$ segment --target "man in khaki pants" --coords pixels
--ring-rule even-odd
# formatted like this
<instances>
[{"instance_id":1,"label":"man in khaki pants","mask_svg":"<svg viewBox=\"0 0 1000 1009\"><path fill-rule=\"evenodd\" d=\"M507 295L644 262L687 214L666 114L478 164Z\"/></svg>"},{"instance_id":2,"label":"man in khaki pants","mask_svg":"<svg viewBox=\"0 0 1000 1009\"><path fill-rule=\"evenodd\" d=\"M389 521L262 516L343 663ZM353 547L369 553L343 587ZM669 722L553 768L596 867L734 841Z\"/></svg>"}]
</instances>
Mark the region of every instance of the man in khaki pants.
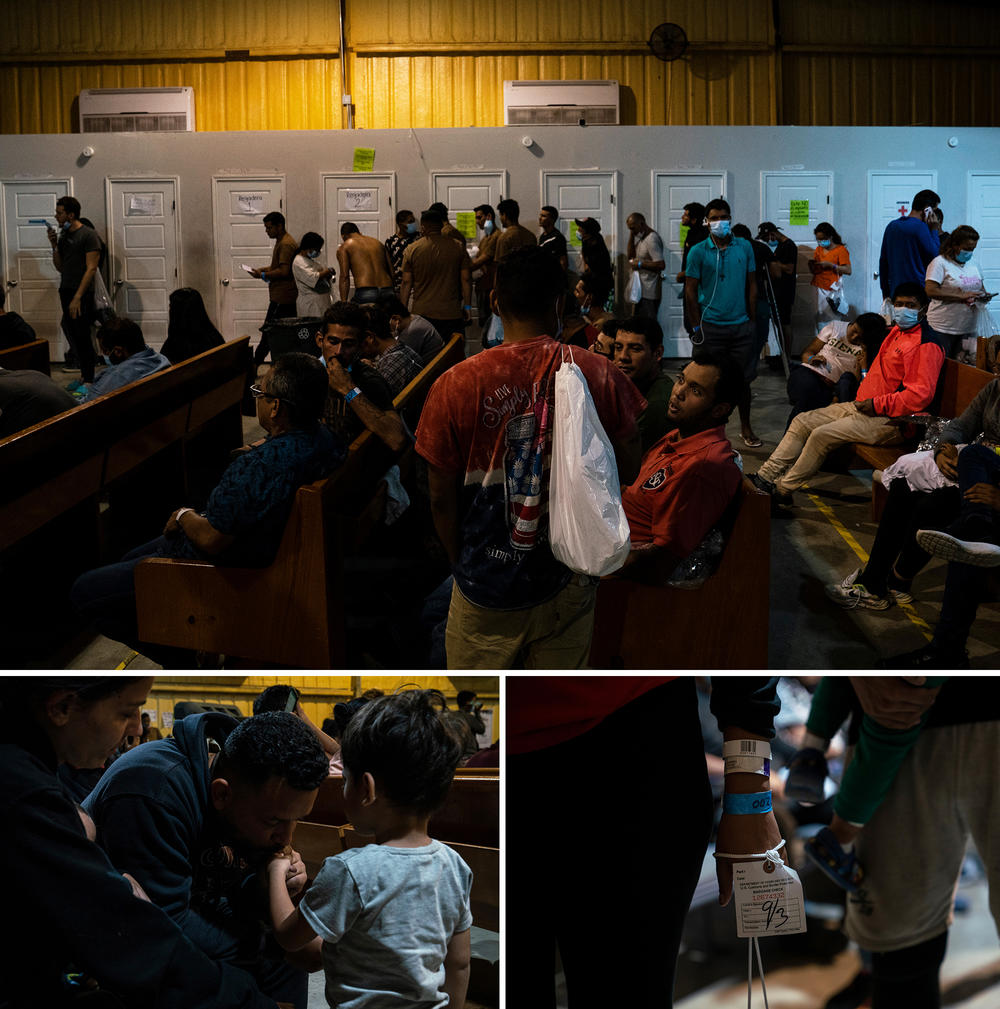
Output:
<instances>
[{"instance_id":1,"label":"man in khaki pants","mask_svg":"<svg viewBox=\"0 0 1000 1009\"><path fill-rule=\"evenodd\" d=\"M939 336L923 319L928 299L923 287L915 283L903 283L895 289L893 301L893 326L860 385L855 402L839 403L798 414L773 453L750 479L758 489L771 495L778 503L791 504L791 493L800 487L820 469L828 454L841 444L854 443L889 445L903 441L903 431L892 419L924 411L932 401L946 353Z\"/></svg>"}]
</instances>

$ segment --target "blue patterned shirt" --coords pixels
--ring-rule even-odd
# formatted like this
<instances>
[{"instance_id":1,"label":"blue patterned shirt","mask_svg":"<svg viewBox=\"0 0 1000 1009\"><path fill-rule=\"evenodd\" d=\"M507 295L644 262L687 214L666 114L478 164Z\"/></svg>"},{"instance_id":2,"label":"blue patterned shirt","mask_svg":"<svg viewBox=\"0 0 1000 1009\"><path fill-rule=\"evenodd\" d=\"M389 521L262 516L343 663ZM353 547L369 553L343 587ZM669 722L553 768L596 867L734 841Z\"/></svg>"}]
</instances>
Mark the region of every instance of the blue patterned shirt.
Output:
<instances>
[{"instance_id":1,"label":"blue patterned shirt","mask_svg":"<svg viewBox=\"0 0 1000 1009\"><path fill-rule=\"evenodd\" d=\"M211 494L203 514L217 531L235 537L235 541L219 555L207 558L184 534L172 537L162 556L210 560L223 566L264 567L272 562L278 549L297 489L304 484L326 477L341 464L346 456L344 445L324 425L316 424L310 428L293 430L273 437L237 457L230 465Z\"/></svg>"}]
</instances>

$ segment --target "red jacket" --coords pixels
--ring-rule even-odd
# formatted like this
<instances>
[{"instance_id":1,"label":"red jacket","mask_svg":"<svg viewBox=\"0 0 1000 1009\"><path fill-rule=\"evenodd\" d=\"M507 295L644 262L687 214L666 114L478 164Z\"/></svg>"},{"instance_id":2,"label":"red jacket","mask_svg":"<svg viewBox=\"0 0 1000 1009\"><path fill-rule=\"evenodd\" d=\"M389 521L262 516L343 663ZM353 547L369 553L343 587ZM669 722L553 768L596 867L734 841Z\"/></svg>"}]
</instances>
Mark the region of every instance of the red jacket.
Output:
<instances>
[{"instance_id":1,"label":"red jacket","mask_svg":"<svg viewBox=\"0 0 1000 1009\"><path fill-rule=\"evenodd\" d=\"M934 398L939 375L945 358L945 352L930 327L923 321L905 332L895 326L891 329L858 389L856 401L872 399L876 415L899 417L924 410Z\"/></svg>"}]
</instances>

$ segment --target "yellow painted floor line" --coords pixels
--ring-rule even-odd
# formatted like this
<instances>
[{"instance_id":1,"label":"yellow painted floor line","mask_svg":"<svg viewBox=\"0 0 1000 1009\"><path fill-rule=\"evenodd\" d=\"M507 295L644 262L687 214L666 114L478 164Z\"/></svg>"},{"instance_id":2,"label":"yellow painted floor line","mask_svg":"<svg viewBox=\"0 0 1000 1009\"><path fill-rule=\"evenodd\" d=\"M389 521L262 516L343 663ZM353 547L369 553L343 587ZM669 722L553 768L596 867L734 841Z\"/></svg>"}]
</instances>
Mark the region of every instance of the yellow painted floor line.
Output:
<instances>
[{"instance_id":1,"label":"yellow painted floor line","mask_svg":"<svg viewBox=\"0 0 1000 1009\"><path fill-rule=\"evenodd\" d=\"M116 670L125 670L133 660L138 657L138 653L134 651L131 651L127 658L116 666Z\"/></svg>"},{"instance_id":2,"label":"yellow painted floor line","mask_svg":"<svg viewBox=\"0 0 1000 1009\"><path fill-rule=\"evenodd\" d=\"M850 532L837 517L831 508L816 496L806 492L806 496L829 522L851 548L861 562L863 567L868 563L869 555ZM933 636L933 629L917 613L912 604L897 601L896 605L900 607L907 617L924 635L929 642Z\"/></svg>"}]
</instances>

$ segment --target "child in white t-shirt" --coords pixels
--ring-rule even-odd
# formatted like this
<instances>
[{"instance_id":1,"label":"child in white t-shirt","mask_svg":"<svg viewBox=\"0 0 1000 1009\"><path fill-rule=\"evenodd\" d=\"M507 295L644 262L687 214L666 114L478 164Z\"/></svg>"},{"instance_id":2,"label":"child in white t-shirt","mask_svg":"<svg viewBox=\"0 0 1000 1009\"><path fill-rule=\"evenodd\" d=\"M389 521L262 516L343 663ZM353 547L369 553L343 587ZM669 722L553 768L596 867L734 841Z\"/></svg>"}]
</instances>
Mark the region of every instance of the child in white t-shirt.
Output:
<instances>
[{"instance_id":1,"label":"child in white t-shirt","mask_svg":"<svg viewBox=\"0 0 1000 1009\"><path fill-rule=\"evenodd\" d=\"M337 1009L463 1009L470 965L471 871L455 851L427 834L429 816L444 800L461 755L461 745L448 733L434 706L444 702L439 692L416 690L375 699L356 712L342 738L345 808L356 831L374 836L372 843L327 858L312 885L295 908L285 887L286 857L276 855L268 866L270 904L276 939L286 951L299 950L320 935L328 1004Z\"/></svg>"},{"instance_id":2,"label":"child in white t-shirt","mask_svg":"<svg viewBox=\"0 0 1000 1009\"><path fill-rule=\"evenodd\" d=\"M867 362L873 360L887 333L887 327L883 318L875 313L865 313L852 322L834 321L826 325L801 355L801 364L792 365L787 385L788 398L793 407L786 425L786 430L797 413L830 405L835 395L838 402L848 402L853 400Z\"/></svg>"}]
</instances>

